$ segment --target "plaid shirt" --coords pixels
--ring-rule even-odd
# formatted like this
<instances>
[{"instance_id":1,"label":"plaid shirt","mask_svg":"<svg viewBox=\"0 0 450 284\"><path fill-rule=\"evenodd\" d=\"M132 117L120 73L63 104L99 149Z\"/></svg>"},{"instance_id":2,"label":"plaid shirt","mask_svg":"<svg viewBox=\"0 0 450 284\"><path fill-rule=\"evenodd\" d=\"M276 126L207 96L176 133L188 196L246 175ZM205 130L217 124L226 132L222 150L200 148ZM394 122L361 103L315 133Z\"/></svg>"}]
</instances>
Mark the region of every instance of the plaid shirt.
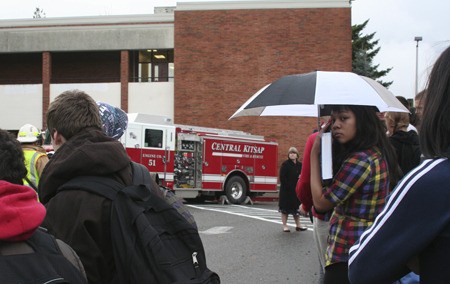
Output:
<instances>
[{"instance_id":1,"label":"plaid shirt","mask_svg":"<svg viewBox=\"0 0 450 284\"><path fill-rule=\"evenodd\" d=\"M371 225L384 206L389 187L389 182L387 164L383 157L379 148L375 147L372 149L354 153L345 161L337 173L333 178L332 183L329 187L324 188L324 196L336 206L333 214L330 220L330 231L328 241L326 260L326 266L335 263L348 261L350 248L358 239L367 227Z\"/></svg>"}]
</instances>

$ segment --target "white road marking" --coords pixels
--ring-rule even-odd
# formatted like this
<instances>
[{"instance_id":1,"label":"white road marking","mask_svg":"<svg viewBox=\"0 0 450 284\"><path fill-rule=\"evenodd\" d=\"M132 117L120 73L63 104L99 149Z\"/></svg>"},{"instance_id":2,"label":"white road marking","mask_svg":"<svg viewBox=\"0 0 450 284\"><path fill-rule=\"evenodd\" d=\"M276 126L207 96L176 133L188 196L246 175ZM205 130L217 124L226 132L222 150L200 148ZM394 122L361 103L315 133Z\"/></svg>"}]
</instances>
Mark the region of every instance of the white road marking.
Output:
<instances>
[{"instance_id":1,"label":"white road marking","mask_svg":"<svg viewBox=\"0 0 450 284\"><path fill-rule=\"evenodd\" d=\"M246 206L240 205L197 205L187 204L186 206L201 210L205 210L234 215L244 217L255 219L262 221L269 222L282 225L280 213L277 210L260 208ZM306 226L310 232L313 230L313 226L309 218L301 217L300 218L302 226ZM296 226L292 216L289 216L288 222L288 226L295 228Z\"/></svg>"},{"instance_id":2,"label":"white road marking","mask_svg":"<svg viewBox=\"0 0 450 284\"><path fill-rule=\"evenodd\" d=\"M211 235L227 233L234 227L226 226L216 226L218 227L213 227L204 231L200 231L198 232L204 234L208 235Z\"/></svg>"}]
</instances>

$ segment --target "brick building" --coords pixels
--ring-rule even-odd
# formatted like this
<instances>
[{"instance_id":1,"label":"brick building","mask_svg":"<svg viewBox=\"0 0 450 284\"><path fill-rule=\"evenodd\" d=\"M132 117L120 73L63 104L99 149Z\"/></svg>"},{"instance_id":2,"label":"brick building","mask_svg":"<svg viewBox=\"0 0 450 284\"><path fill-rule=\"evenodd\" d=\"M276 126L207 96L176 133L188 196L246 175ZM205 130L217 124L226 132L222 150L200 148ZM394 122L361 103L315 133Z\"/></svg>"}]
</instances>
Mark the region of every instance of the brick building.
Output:
<instances>
[{"instance_id":1,"label":"brick building","mask_svg":"<svg viewBox=\"0 0 450 284\"><path fill-rule=\"evenodd\" d=\"M84 90L95 98L121 107L128 112L141 112L172 117L176 123L241 130L275 139L279 142L279 163L287 158L287 149L294 145L302 152L306 138L316 125L316 119L295 117L241 117L231 120L227 120L252 94L265 85L284 75L310 72L316 70L351 71L351 8L348 0L297 0L272 1L201 2L178 3L176 7L155 9L156 14L140 15L32 19L0 21L0 98L1 102L0 128L14 130L27 122L44 128L45 110L53 99L64 90L76 88Z\"/></svg>"}]
</instances>

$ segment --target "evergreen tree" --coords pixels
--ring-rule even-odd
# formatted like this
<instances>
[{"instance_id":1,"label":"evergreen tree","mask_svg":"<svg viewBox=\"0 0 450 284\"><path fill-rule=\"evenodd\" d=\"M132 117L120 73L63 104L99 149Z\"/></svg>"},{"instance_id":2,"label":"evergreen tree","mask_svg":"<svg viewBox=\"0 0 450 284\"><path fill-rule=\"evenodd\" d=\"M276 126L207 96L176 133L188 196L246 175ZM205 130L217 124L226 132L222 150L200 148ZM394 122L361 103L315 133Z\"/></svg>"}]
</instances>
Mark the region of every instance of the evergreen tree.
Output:
<instances>
[{"instance_id":1,"label":"evergreen tree","mask_svg":"<svg viewBox=\"0 0 450 284\"><path fill-rule=\"evenodd\" d=\"M374 40L375 32L371 34L363 35L362 31L366 26L369 20L367 20L361 24L356 24L352 26L352 71L357 74L365 76L376 80L385 87L389 87L393 82L384 82L378 79L381 77L383 77L393 69L389 68L384 70L378 70L379 64L373 66L373 59L378 53L381 47L377 47L379 40Z\"/></svg>"},{"instance_id":2,"label":"evergreen tree","mask_svg":"<svg viewBox=\"0 0 450 284\"><path fill-rule=\"evenodd\" d=\"M43 9L41 9L38 7L37 6L34 12L33 17L34 18L45 18L46 16L46 15Z\"/></svg>"}]
</instances>

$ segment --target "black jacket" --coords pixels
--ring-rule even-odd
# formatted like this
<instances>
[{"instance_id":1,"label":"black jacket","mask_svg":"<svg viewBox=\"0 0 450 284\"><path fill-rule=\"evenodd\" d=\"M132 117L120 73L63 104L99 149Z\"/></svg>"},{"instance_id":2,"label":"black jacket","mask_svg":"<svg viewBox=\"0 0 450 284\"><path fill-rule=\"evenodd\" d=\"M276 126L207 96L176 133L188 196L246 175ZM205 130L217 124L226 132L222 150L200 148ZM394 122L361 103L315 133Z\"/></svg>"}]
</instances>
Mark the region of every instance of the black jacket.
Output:
<instances>
[{"instance_id":1,"label":"black jacket","mask_svg":"<svg viewBox=\"0 0 450 284\"><path fill-rule=\"evenodd\" d=\"M408 132L402 131L398 131L388 138L395 149L397 155L398 163L404 175L406 175L410 170L419 165L421 155L418 136L416 132L412 130Z\"/></svg>"},{"instance_id":2,"label":"black jacket","mask_svg":"<svg viewBox=\"0 0 450 284\"><path fill-rule=\"evenodd\" d=\"M123 184L130 185L132 181L132 175L129 157L121 143L104 135L101 130L91 128L71 138L58 149L43 171L39 186L40 201L47 207L47 214L43 224L53 235L67 243L77 252L85 268L89 283L110 283L115 272L115 266L113 258L110 230L110 214L111 202L104 198L84 191L70 190L57 193L57 189L64 183L77 176L87 175L96 176L106 176L111 177Z\"/></svg>"}]
</instances>

